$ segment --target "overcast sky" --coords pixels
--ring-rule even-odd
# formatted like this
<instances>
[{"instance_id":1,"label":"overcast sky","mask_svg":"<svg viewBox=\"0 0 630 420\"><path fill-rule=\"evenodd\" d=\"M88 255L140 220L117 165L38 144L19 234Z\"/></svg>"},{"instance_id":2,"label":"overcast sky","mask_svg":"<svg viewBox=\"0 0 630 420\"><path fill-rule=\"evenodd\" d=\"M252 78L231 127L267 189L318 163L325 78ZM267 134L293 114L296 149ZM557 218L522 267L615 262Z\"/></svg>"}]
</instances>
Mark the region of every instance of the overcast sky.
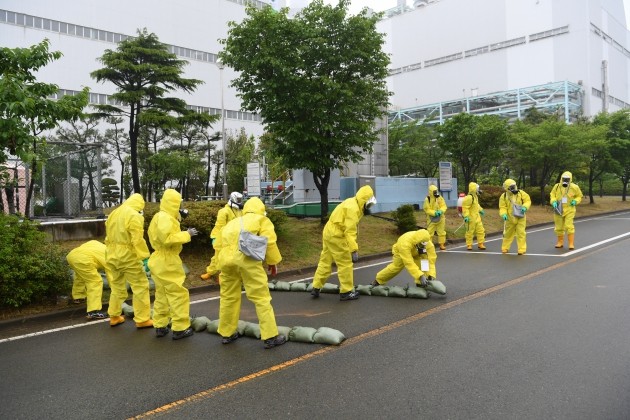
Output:
<instances>
[{"instance_id":1,"label":"overcast sky","mask_svg":"<svg viewBox=\"0 0 630 420\"><path fill-rule=\"evenodd\" d=\"M369 7L378 12L397 6L397 0L351 0L351 6L350 10L352 14L356 14L359 11L364 7ZM630 0L623 0L625 8L626 14L626 27L630 29ZM337 4L337 0L325 0L326 3L333 4ZM411 6L414 0L407 0L407 4Z\"/></svg>"}]
</instances>

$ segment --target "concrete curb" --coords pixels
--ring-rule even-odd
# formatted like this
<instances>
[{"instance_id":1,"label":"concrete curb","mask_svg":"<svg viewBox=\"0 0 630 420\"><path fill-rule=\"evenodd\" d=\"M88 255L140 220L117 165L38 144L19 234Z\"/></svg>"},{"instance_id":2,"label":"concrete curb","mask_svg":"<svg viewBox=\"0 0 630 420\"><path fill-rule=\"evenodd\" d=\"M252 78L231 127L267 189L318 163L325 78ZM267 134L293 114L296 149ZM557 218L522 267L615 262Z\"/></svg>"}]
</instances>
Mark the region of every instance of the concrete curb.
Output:
<instances>
[{"instance_id":1,"label":"concrete curb","mask_svg":"<svg viewBox=\"0 0 630 420\"><path fill-rule=\"evenodd\" d=\"M67 308L62 308L51 311L38 314L30 315L24 317L5 320L0 320L0 328L3 328L24 323L31 321L54 320L63 318L84 317L86 312L84 304L77 304ZM317 266L309 266L303 268L293 269L279 273L275 279L280 280L298 275L309 275L315 272ZM208 285L189 288L190 297L219 290L219 285ZM360 262L371 261L391 256L391 252L384 252L360 257ZM614 215L614 214L627 212L629 210L619 210L611 212L602 213L595 215L581 216L574 219L577 220L599 216ZM553 221L529 226L526 229L538 228L553 225ZM447 244L457 244L465 242L464 238L447 240ZM486 238L493 238L502 235L502 232L493 232L486 234ZM108 305L104 302L102 311L107 312Z\"/></svg>"}]
</instances>

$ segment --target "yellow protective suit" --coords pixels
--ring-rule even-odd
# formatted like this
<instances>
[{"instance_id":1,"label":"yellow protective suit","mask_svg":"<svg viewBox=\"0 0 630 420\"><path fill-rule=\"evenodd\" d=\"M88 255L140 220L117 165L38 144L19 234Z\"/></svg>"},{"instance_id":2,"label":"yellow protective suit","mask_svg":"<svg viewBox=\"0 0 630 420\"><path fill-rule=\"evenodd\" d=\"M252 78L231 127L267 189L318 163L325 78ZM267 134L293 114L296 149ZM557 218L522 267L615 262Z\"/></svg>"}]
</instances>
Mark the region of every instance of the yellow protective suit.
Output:
<instances>
[{"instance_id":1,"label":"yellow protective suit","mask_svg":"<svg viewBox=\"0 0 630 420\"><path fill-rule=\"evenodd\" d=\"M510 186L516 185L516 181L507 178L503 185L505 192L499 197L499 213L501 217L508 216L505 221L502 245L502 252L507 253L516 235L517 244L517 253L520 255L525 254L527 249L526 240L526 219L525 212L521 213L517 211L517 214L522 214L522 218L514 215L514 205L521 206L528 210L531 206L531 200L529 195L525 191L520 190L515 194L509 191Z\"/></svg>"},{"instance_id":2,"label":"yellow protective suit","mask_svg":"<svg viewBox=\"0 0 630 420\"><path fill-rule=\"evenodd\" d=\"M83 244L69 252L66 258L68 263L74 272L73 279L72 295L73 299L79 299L86 298L87 308L87 312L98 311L102 310L102 303L103 281L99 271L104 271L110 285L113 277L110 270L106 268L106 245L94 239Z\"/></svg>"},{"instance_id":3,"label":"yellow protective suit","mask_svg":"<svg viewBox=\"0 0 630 420\"><path fill-rule=\"evenodd\" d=\"M175 189L166 189L160 203L160 210L152 219L148 229L149 240L154 251L149 259L148 265L155 284L155 298L153 310L153 323L155 328L162 328L167 326L171 317L173 331L183 331L190 327L190 309L189 292L183 285L185 278L185 274L179 254L184 244L191 241L190 233L181 230L179 210L182 199L180 194Z\"/></svg>"},{"instance_id":4,"label":"yellow protective suit","mask_svg":"<svg viewBox=\"0 0 630 420\"><path fill-rule=\"evenodd\" d=\"M323 230L323 247L317 269L313 279L313 288L321 289L332 273L332 265L334 261L337 267L340 286L340 293L348 293L354 289L352 253L358 251L357 236L357 230L358 224L364 213L364 207L368 200L374 196L373 190L368 184L359 189L355 196L345 200L335 208Z\"/></svg>"},{"instance_id":5,"label":"yellow protective suit","mask_svg":"<svg viewBox=\"0 0 630 420\"><path fill-rule=\"evenodd\" d=\"M218 260L218 267L221 272L219 322L218 333L224 337L229 337L236 333L241 307L241 283L244 287L247 298L254 304L259 322L262 341L279 335L268 285L268 278L262 263L243 254L238 248L238 241L242 221L243 229L268 238L265 261L269 265L277 265L282 259L281 255L276 243L277 239L274 226L270 219L265 216L265 206L259 198L253 197L246 202L243 209L243 216L230 221L222 230L215 243L219 247Z\"/></svg>"},{"instance_id":6,"label":"yellow protective suit","mask_svg":"<svg viewBox=\"0 0 630 420\"><path fill-rule=\"evenodd\" d=\"M577 184L572 183L572 173L567 171L561 175L561 179L559 183L555 184L550 193L550 202L553 206L554 202L562 206L562 215L559 215L558 212L554 212L554 216L555 232L558 238L558 243L556 247L561 248L563 245L563 237L566 232L569 236L569 248L573 250L573 241L575 230L573 221L576 213L576 206L581 202L583 195L580 188ZM569 178L569 182L567 187L563 187L562 182L562 178Z\"/></svg>"},{"instance_id":7,"label":"yellow protective suit","mask_svg":"<svg viewBox=\"0 0 630 420\"><path fill-rule=\"evenodd\" d=\"M210 234L212 241L214 251L214 255L211 259L210 263L206 268L207 277L216 275L219 271L217 267L218 255L218 251L214 244L224 226L229 222L242 215L242 211L240 209L232 207L229 202L217 212L216 221L214 226Z\"/></svg>"},{"instance_id":8,"label":"yellow protective suit","mask_svg":"<svg viewBox=\"0 0 630 420\"><path fill-rule=\"evenodd\" d=\"M464 219L468 218L466 225L465 239L468 249L472 250L473 237L476 236L479 249L484 250L485 248L485 230L481 218L480 212L483 212L483 208L480 206L478 196L478 184L471 182L469 185L469 192L462 202L462 216Z\"/></svg>"},{"instance_id":9,"label":"yellow protective suit","mask_svg":"<svg viewBox=\"0 0 630 420\"><path fill-rule=\"evenodd\" d=\"M383 269L377 273L376 278L377 282L381 285L385 284L390 280L401 272L403 268L406 268L416 284L420 284L419 279L422 275L436 277L436 269L435 264L437 257L434 245L431 241L431 237L427 230L423 229L407 232L399 237L397 241L392 247L393 261ZM420 262L422 258L429 260L429 271L423 272L420 268ZM425 243L427 254L421 256L415 246L421 243Z\"/></svg>"},{"instance_id":10,"label":"yellow protective suit","mask_svg":"<svg viewBox=\"0 0 630 420\"><path fill-rule=\"evenodd\" d=\"M436 185L429 185L429 192L423 204L423 209L427 217L426 224L427 222L427 229L431 239L437 230L438 244L440 245L440 249L445 249L446 236L445 223L446 225L445 216L445 212L448 210L444 198L441 196L435 197L433 193L439 191ZM439 221L435 222L431 220L439 209L440 212Z\"/></svg>"},{"instance_id":11,"label":"yellow protective suit","mask_svg":"<svg viewBox=\"0 0 630 420\"><path fill-rule=\"evenodd\" d=\"M108 312L109 316L120 317L122 312L122 304L127 298L126 281L130 284L133 295L132 303L134 310L134 321L138 324L150 321L150 307L149 282L143 269L141 261L149 257L149 250L144 237L144 218L141 212L144 208L145 203L143 198L140 194L134 193L124 203L110 214L106 221L106 237L105 242L107 249L106 257L107 267L112 272L111 291Z\"/></svg>"}]
</instances>

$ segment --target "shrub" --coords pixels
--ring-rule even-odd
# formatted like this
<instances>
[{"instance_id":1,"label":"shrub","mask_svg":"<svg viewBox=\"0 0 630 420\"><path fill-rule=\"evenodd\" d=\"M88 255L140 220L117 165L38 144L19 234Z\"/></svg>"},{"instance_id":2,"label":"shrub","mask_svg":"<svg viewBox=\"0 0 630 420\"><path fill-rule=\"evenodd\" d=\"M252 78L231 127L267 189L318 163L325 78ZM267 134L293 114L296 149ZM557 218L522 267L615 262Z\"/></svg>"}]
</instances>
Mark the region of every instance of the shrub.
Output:
<instances>
[{"instance_id":1,"label":"shrub","mask_svg":"<svg viewBox=\"0 0 630 420\"><path fill-rule=\"evenodd\" d=\"M550 192L552 188L551 186L545 186L544 193L545 194L544 199L544 203L541 203L540 187L527 187L522 189L529 194L533 206L534 205L539 205L543 204L548 205L550 198Z\"/></svg>"},{"instance_id":2,"label":"shrub","mask_svg":"<svg viewBox=\"0 0 630 420\"><path fill-rule=\"evenodd\" d=\"M499 199L504 190L502 187L494 185L481 185L480 187L483 192L479 196L479 203L482 208L498 208Z\"/></svg>"},{"instance_id":3,"label":"shrub","mask_svg":"<svg viewBox=\"0 0 630 420\"><path fill-rule=\"evenodd\" d=\"M37 223L27 220L20 220L17 216L0 214L0 223L2 230L0 237L0 306L7 307L18 307L31 303L40 303L49 298L54 298L61 293L68 293L71 287L72 282L68 265L65 258L66 254L59 246L46 241L46 234L38 230Z\"/></svg>"},{"instance_id":4,"label":"shrub","mask_svg":"<svg viewBox=\"0 0 630 420\"><path fill-rule=\"evenodd\" d=\"M413 206L409 204L406 204L398 207L396 211L392 213L392 217L394 220L399 232L403 233L418 229L416 222L416 219Z\"/></svg>"},{"instance_id":5,"label":"shrub","mask_svg":"<svg viewBox=\"0 0 630 420\"><path fill-rule=\"evenodd\" d=\"M277 233L283 230L283 227L286 223L288 219L288 215L284 211L280 210L271 209L267 208L267 217L271 220L274 225L275 231Z\"/></svg>"}]
</instances>

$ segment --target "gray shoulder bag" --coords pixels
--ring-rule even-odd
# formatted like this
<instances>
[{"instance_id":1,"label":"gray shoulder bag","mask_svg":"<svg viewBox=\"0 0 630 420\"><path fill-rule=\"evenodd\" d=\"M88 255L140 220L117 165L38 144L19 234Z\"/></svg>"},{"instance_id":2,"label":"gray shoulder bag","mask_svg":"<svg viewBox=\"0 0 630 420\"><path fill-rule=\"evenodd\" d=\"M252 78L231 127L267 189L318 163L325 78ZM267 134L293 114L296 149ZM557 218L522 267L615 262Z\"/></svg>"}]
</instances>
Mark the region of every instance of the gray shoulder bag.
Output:
<instances>
[{"instance_id":1,"label":"gray shoulder bag","mask_svg":"<svg viewBox=\"0 0 630 420\"><path fill-rule=\"evenodd\" d=\"M238 248L242 253L251 258L258 261L264 261L266 253L268 238L264 236L258 236L244 229L242 217L240 217L241 229L238 240Z\"/></svg>"}]
</instances>

